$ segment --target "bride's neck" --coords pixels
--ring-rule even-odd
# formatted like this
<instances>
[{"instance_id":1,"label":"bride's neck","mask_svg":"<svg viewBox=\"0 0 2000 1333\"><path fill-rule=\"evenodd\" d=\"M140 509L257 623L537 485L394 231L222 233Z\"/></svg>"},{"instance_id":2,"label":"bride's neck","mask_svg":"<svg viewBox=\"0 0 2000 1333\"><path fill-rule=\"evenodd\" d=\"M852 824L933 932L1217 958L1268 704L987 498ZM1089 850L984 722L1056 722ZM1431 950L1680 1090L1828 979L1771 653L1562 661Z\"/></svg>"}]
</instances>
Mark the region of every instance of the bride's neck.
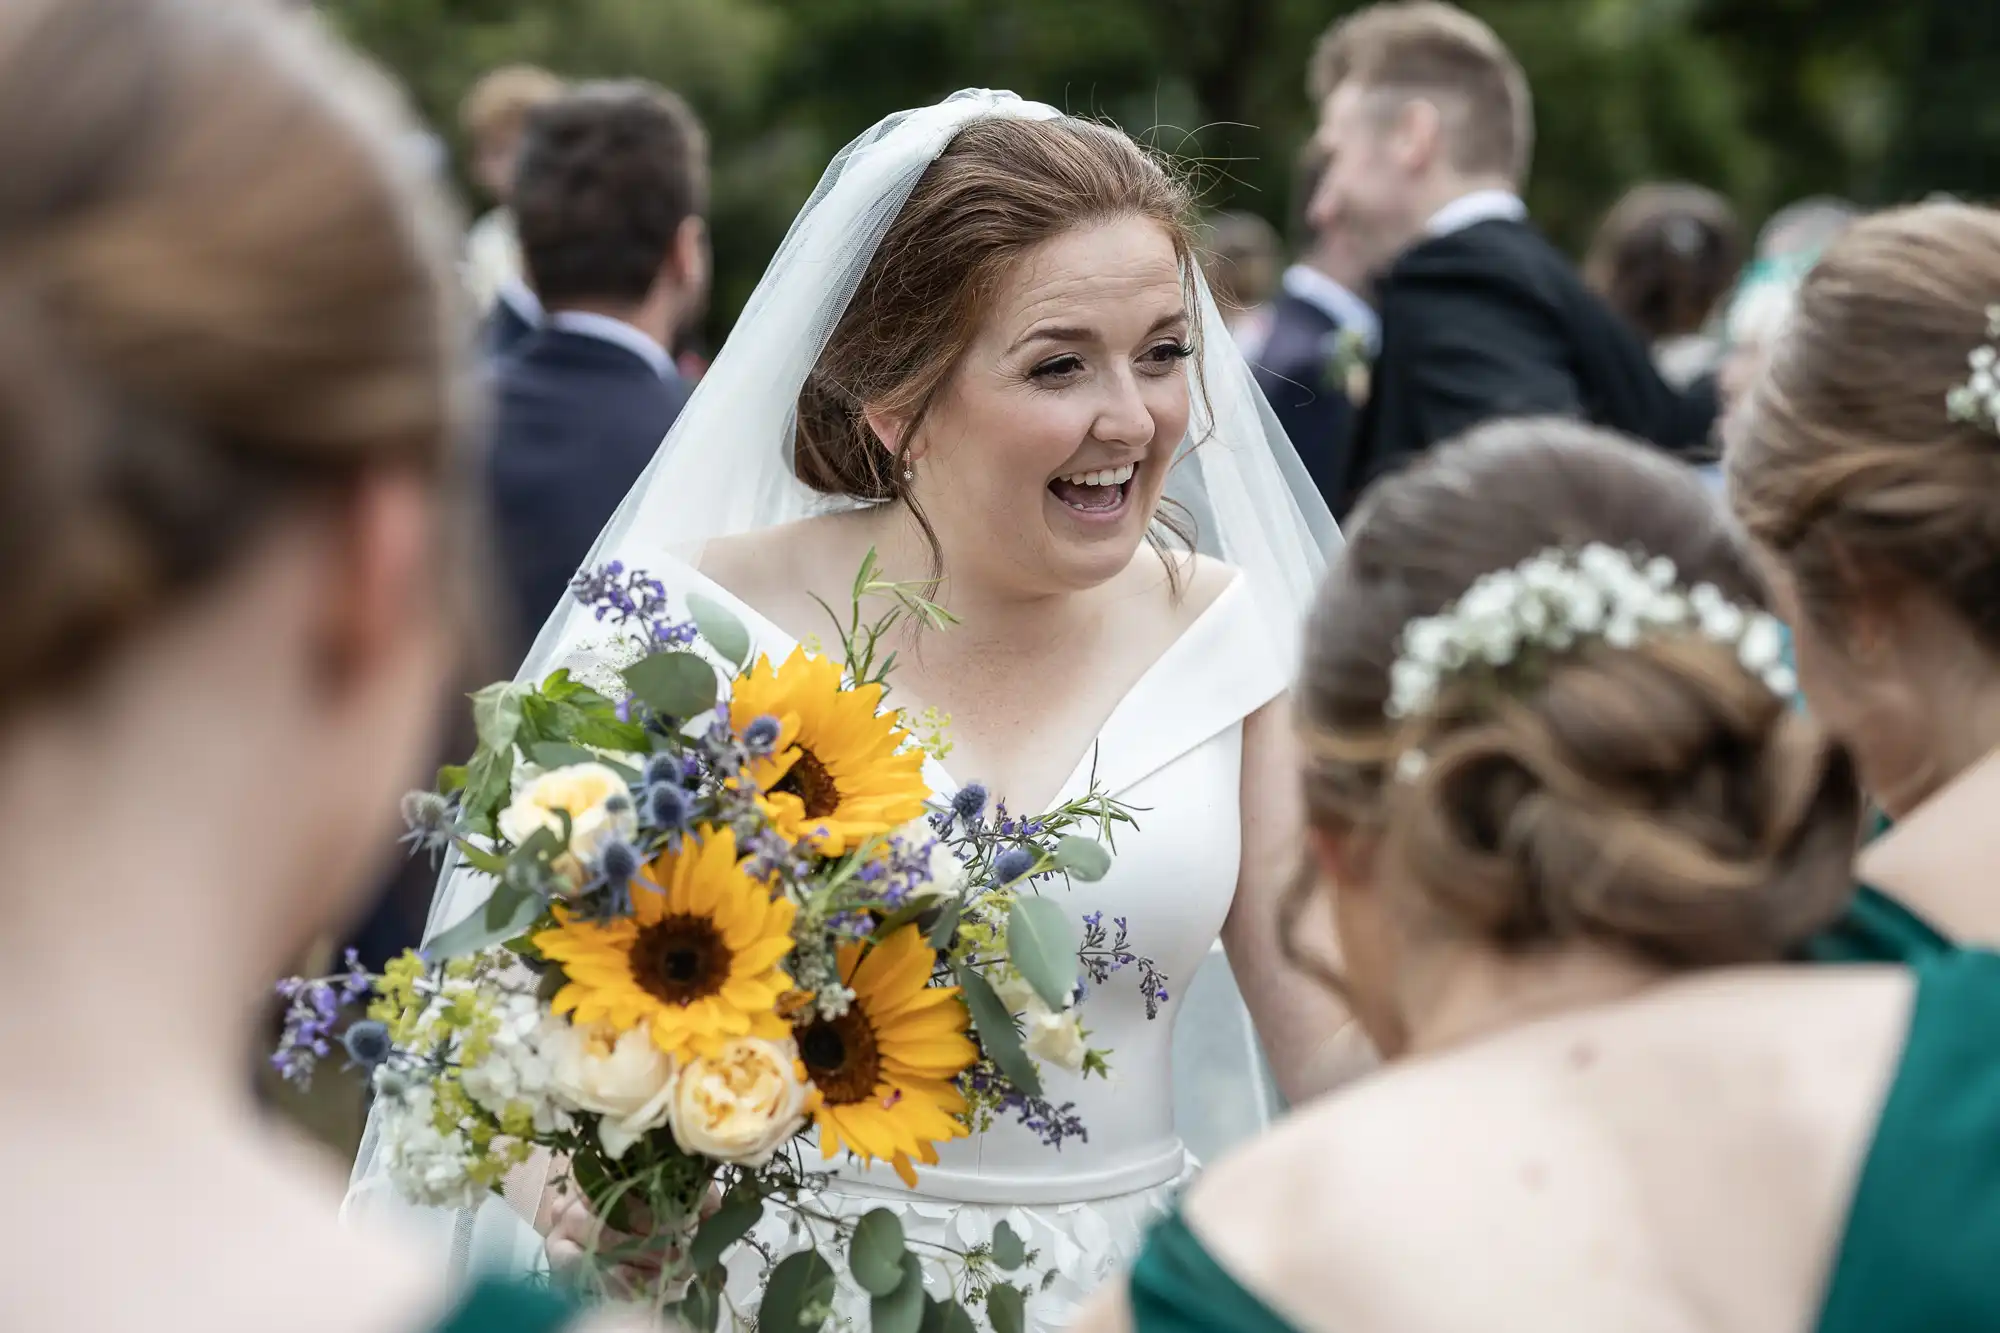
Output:
<instances>
[{"instance_id":1,"label":"bride's neck","mask_svg":"<svg viewBox=\"0 0 2000 1333\"><path fill-rule=\"evenodd\" d=\"M1030 626L1044 628L1078 599L1074 591L1031 590L994 574L974 551L955 551L952 536L939 531L936 549L914 515L902 505L884 505L865 513L866 538L876 551L886 577L902 582L925 583L942 567L943 577L932 598L961 619L969 637L1012 639L1018 630Z\"/></svg>"}]
</instances>

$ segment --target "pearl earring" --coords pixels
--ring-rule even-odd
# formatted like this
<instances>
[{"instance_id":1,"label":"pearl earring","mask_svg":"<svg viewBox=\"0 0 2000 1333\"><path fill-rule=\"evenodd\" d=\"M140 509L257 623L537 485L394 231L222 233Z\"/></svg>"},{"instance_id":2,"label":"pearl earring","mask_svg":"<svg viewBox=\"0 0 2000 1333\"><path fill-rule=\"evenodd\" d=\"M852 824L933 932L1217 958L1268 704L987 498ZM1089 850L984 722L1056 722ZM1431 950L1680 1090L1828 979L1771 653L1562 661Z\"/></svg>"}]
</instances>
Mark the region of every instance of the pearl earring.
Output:
<instances>
[{"instance_id":1,"label":"pearl earring","mask_svg":"<svg viewBox=\"0 0 2000 1333\"><path fill-rule=\"evenodd\" d=\"M915 475L913 468L906 463L903 474L905 481L914 481Z\"/></svg>"}]
</instances>

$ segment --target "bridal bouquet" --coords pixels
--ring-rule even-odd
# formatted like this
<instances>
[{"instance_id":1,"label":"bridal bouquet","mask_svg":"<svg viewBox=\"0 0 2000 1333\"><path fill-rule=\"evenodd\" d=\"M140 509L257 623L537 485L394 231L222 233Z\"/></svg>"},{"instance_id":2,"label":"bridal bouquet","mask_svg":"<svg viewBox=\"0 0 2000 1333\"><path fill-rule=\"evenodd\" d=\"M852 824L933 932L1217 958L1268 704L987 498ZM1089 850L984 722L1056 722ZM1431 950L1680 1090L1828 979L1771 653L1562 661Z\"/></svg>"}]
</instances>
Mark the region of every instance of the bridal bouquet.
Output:
<instances>
[{"instance_id":1,"label":"bridal bouquet","mask_svg":"<svg viewBox=\"0 0 2000 1333\"><path fill-rule=\"evenodd\" d=\"M653 1302L696 1329L734 1319L723 1263L750 1254L764 1273L759 1329L819 1328L829 1317L836 1262L870 1295L876 1333L969 1326L965 1306L982 1304L996 1329L1020 1328L1036 1259L1004 1225L985 1247L925 1256L948 1272L952 1299L931 1298L893 1211L847 1220L816 1209L810 1155L884 1162L910 1184L942 1143L1015 1116L1054 1146L1085 1131L1071 1107L1044 1100L1040 1068L1105 1071L1079 1020L1083 988L1132 963L1150 1003L1166 979L1093 918L1083 937L1045 888L1106 873L1112 831L1131 814L1097 792L1034 819L1012 818L974 785L934 802L923 760L948 748L939 716L913 719L886 706L889 632L909 615L941 629L950 618L909 586L880 580L872 553L856 577L837 657L800 648L780 663L751 657L749 633L724 606L694 595L678 617L661 584L615 563L578 577L574 590L610 632L588 681L560 669L538 684L496 684L474 695L478 752L404 803L413 847L454 854L493 884L483 906L383 972L282 984L291 1009L276 1064L296 1080L333 1051L334 1018L344 1004L368 1003L340 1040L352 1060L373 1070L386 1170L415 1204L473 1206L539 1149L552 1153L597 1216L643 1240L602 1247L590 1274L658 1272ZM774 1208L833 1245L773 1259L751 1231ZM873 621L861 613L870 598L889 603Z\"/></svg>"}]
</instances>

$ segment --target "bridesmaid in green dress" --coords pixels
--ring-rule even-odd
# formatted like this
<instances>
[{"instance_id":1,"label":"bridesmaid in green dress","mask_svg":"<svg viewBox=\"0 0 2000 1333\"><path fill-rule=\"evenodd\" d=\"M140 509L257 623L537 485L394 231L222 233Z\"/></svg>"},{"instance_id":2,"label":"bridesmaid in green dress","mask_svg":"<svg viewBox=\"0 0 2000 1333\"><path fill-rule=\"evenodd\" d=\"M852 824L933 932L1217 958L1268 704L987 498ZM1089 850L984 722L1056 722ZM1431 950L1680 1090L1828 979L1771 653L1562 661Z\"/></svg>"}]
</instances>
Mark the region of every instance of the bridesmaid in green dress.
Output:
<instances>
[{"instance_id":1,"label":"bridesmaid in green dress","mask_svg":"<svg viewBox=\"0 0 2000 1333\"><path fill-rule=\"evenodd\" d=\"M1901 956L1907 948L1937 947L1943 936L1987 946L2000 945L2000 893L1991 888L2000 863L2000 671L2000 422L1990 395L1999 369L2000 213L1964 204L1931 204L1865 218L1833 245L1801 287L1790 333L1762 382L1726 427L1728 493L1768 575L1776 608L1793 630L1797 666L1810 710L1855 753L1869 793L1896 823L1893 833L1871 844L1860 863L1865 889L1852 921L1814 951L1820 958Z\"/></svg>"},{"instance_id":2,"label":"bridesmaid in green dress","mask_svg":"<svg viewBox=\"0 0 2000 1333\"><path fill-rule=\"evenodd\" d=\"M1862 806L1849 753L1785 700L1750 555L1693 475L1658 456L1566 422L1514 422L1485 427L1380 485L1363 505L1315 611L1298 695L1315 872L1302 892L1333 891L1343 956L1328 972L1388 1060L1381 1073L1316 1103L1208 1172L1153 1237L1128 1281L1106 1289L1080 1329L1285 1332L1800 1329L1845 1333L2000 1327L2000 1002L2000 957L1911 939L1909 964L1806 969L1789 963L1845 913ZM1595 541L1629 553L1629 565L1593 557L1612 608L1550 573L1546 551L1574 552ZM1680 592L1697 611L1690 624L1670 603ZM1539 603L1523 589L1568 589Z\"/></svg>"},{"instance_id":3,"label":"bridesmaid in green dress","mask_svg":"<svg viewBox=\"0 0 2000 1333\"><path fill-rule=\"evenodd\" d=\"M7 862L0 884L0 1171L7 1217L0 1328L228 1333L553 1333L578 1323L570 1304L543 1291L486 1286L454 1302L430 1267L339 1225L340 1175L258 1116L251 1090L271 979L312 939L362 908L393 835L396 799L428 757L452 651L460 528L452 482L469 394L449 224L440 200L405 177L401 117L379 79L338 50L304 8L250 0L8 0L0 9L0 835Z\"/></svg>"}]
</instances>

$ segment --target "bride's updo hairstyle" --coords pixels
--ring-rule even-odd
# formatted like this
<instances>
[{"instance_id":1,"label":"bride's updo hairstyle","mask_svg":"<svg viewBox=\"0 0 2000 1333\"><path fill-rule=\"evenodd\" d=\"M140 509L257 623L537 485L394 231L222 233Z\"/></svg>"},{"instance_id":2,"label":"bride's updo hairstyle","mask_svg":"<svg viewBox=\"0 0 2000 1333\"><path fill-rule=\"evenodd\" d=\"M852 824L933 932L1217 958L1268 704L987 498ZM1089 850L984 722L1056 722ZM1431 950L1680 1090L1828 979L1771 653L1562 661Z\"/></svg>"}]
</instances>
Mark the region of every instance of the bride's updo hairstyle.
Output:
<instances>
[{"instance_id":1,"label":"bride's updo hairstyle","mask_svg":"<svg viewBox=\"0 0 2000 1333\"><path fill-rule=\"evenodd\" d=\"M1076 228L1140 217L1154 220L1170 238L1188 284L1194 280L1192 205L1188 190L1124 133L1095 123L1067 117L1045 120L997 118L972 122L959 132L920 179L883 237L799 397L793 464L798 479L822 494L867 502L901 501L912 509L936 552L935 535L908 490L903 455L976 333L985 307L1011 265L1040 244ZM864 404L909 421L895 456L877 440L864 418ZM1199 310L1190 289L1191 341L1199 348Z\"/></svg>"},{"instance_id":2,"label":"bride's updo hairstyle","mask_svg":"<svg viewBox=\"0 0 2000 1333\"><path fill-rule=\"evenodd\" d=\"M11 0L0 8L0 572L0 712L80 672L118 639L248 553L259 531L369 469L396 467L434 475L446 465L465 404L447 220L431 194L397 178L413 168L399 139L403 123L384 84L321 35L316 19L263 3L197 3L192 0Z\"/></svg>"},{"instance_id":3,"label":"bride's updo hairstyle","mask_svg":"<svg viewBox=\"0 0 2000 1333\"><path fill-rule=\"evenodd\" d=\"M1788 567L1808 618L1832 628L1841 624L1840 607L1861 582L1887 575L1926 588L1952 609L1989 653L2000 653L2000 422L1982 402L1973 413L1953 415L1951 397L1975 377L1969 359L1979 347L2000 344L1989 328L1990 310L2000 303L2000 213L1980 207L1943 202L1888 212L1855 222L1826 252L1800 289L1795 316L1729 439L1726 462L1730 499L1747 531Z\"/></svg>"},{"instance_id":4,"label":"bride's updo hairstyle","mask_svg":"<svg viewBox=\"0 0 2000 1333\"><path fill-rule=\"evenodd\" d=\"M1373 488L1358 510L1310 619L1298 700L1309 816L1315 827L1340 836L1372 834L1400 873L1385 877L1388 910L1410 930L1476 940L1513 952L1588 940L1675 968L1778 960L1836 917L1847 902L1861 806L1850 758L1741 660L1736 648L1692 630L1662 630L1621 648L1591 633L1506 675L1444 673L1432 704L1392 719L1392 679L1406 625L1452 606L1481 578L1554 550L1578 552L1596 542L1638 561L1672 560L1680 590L1708 583L1730 604L1752 614L1763 605L1763 590L1726 513L1692 470L1611 434L1565 421L1524 419L1481 427ZM1293 910L1313 889L1302 882Z\"/></svg>"}]
</instances>

